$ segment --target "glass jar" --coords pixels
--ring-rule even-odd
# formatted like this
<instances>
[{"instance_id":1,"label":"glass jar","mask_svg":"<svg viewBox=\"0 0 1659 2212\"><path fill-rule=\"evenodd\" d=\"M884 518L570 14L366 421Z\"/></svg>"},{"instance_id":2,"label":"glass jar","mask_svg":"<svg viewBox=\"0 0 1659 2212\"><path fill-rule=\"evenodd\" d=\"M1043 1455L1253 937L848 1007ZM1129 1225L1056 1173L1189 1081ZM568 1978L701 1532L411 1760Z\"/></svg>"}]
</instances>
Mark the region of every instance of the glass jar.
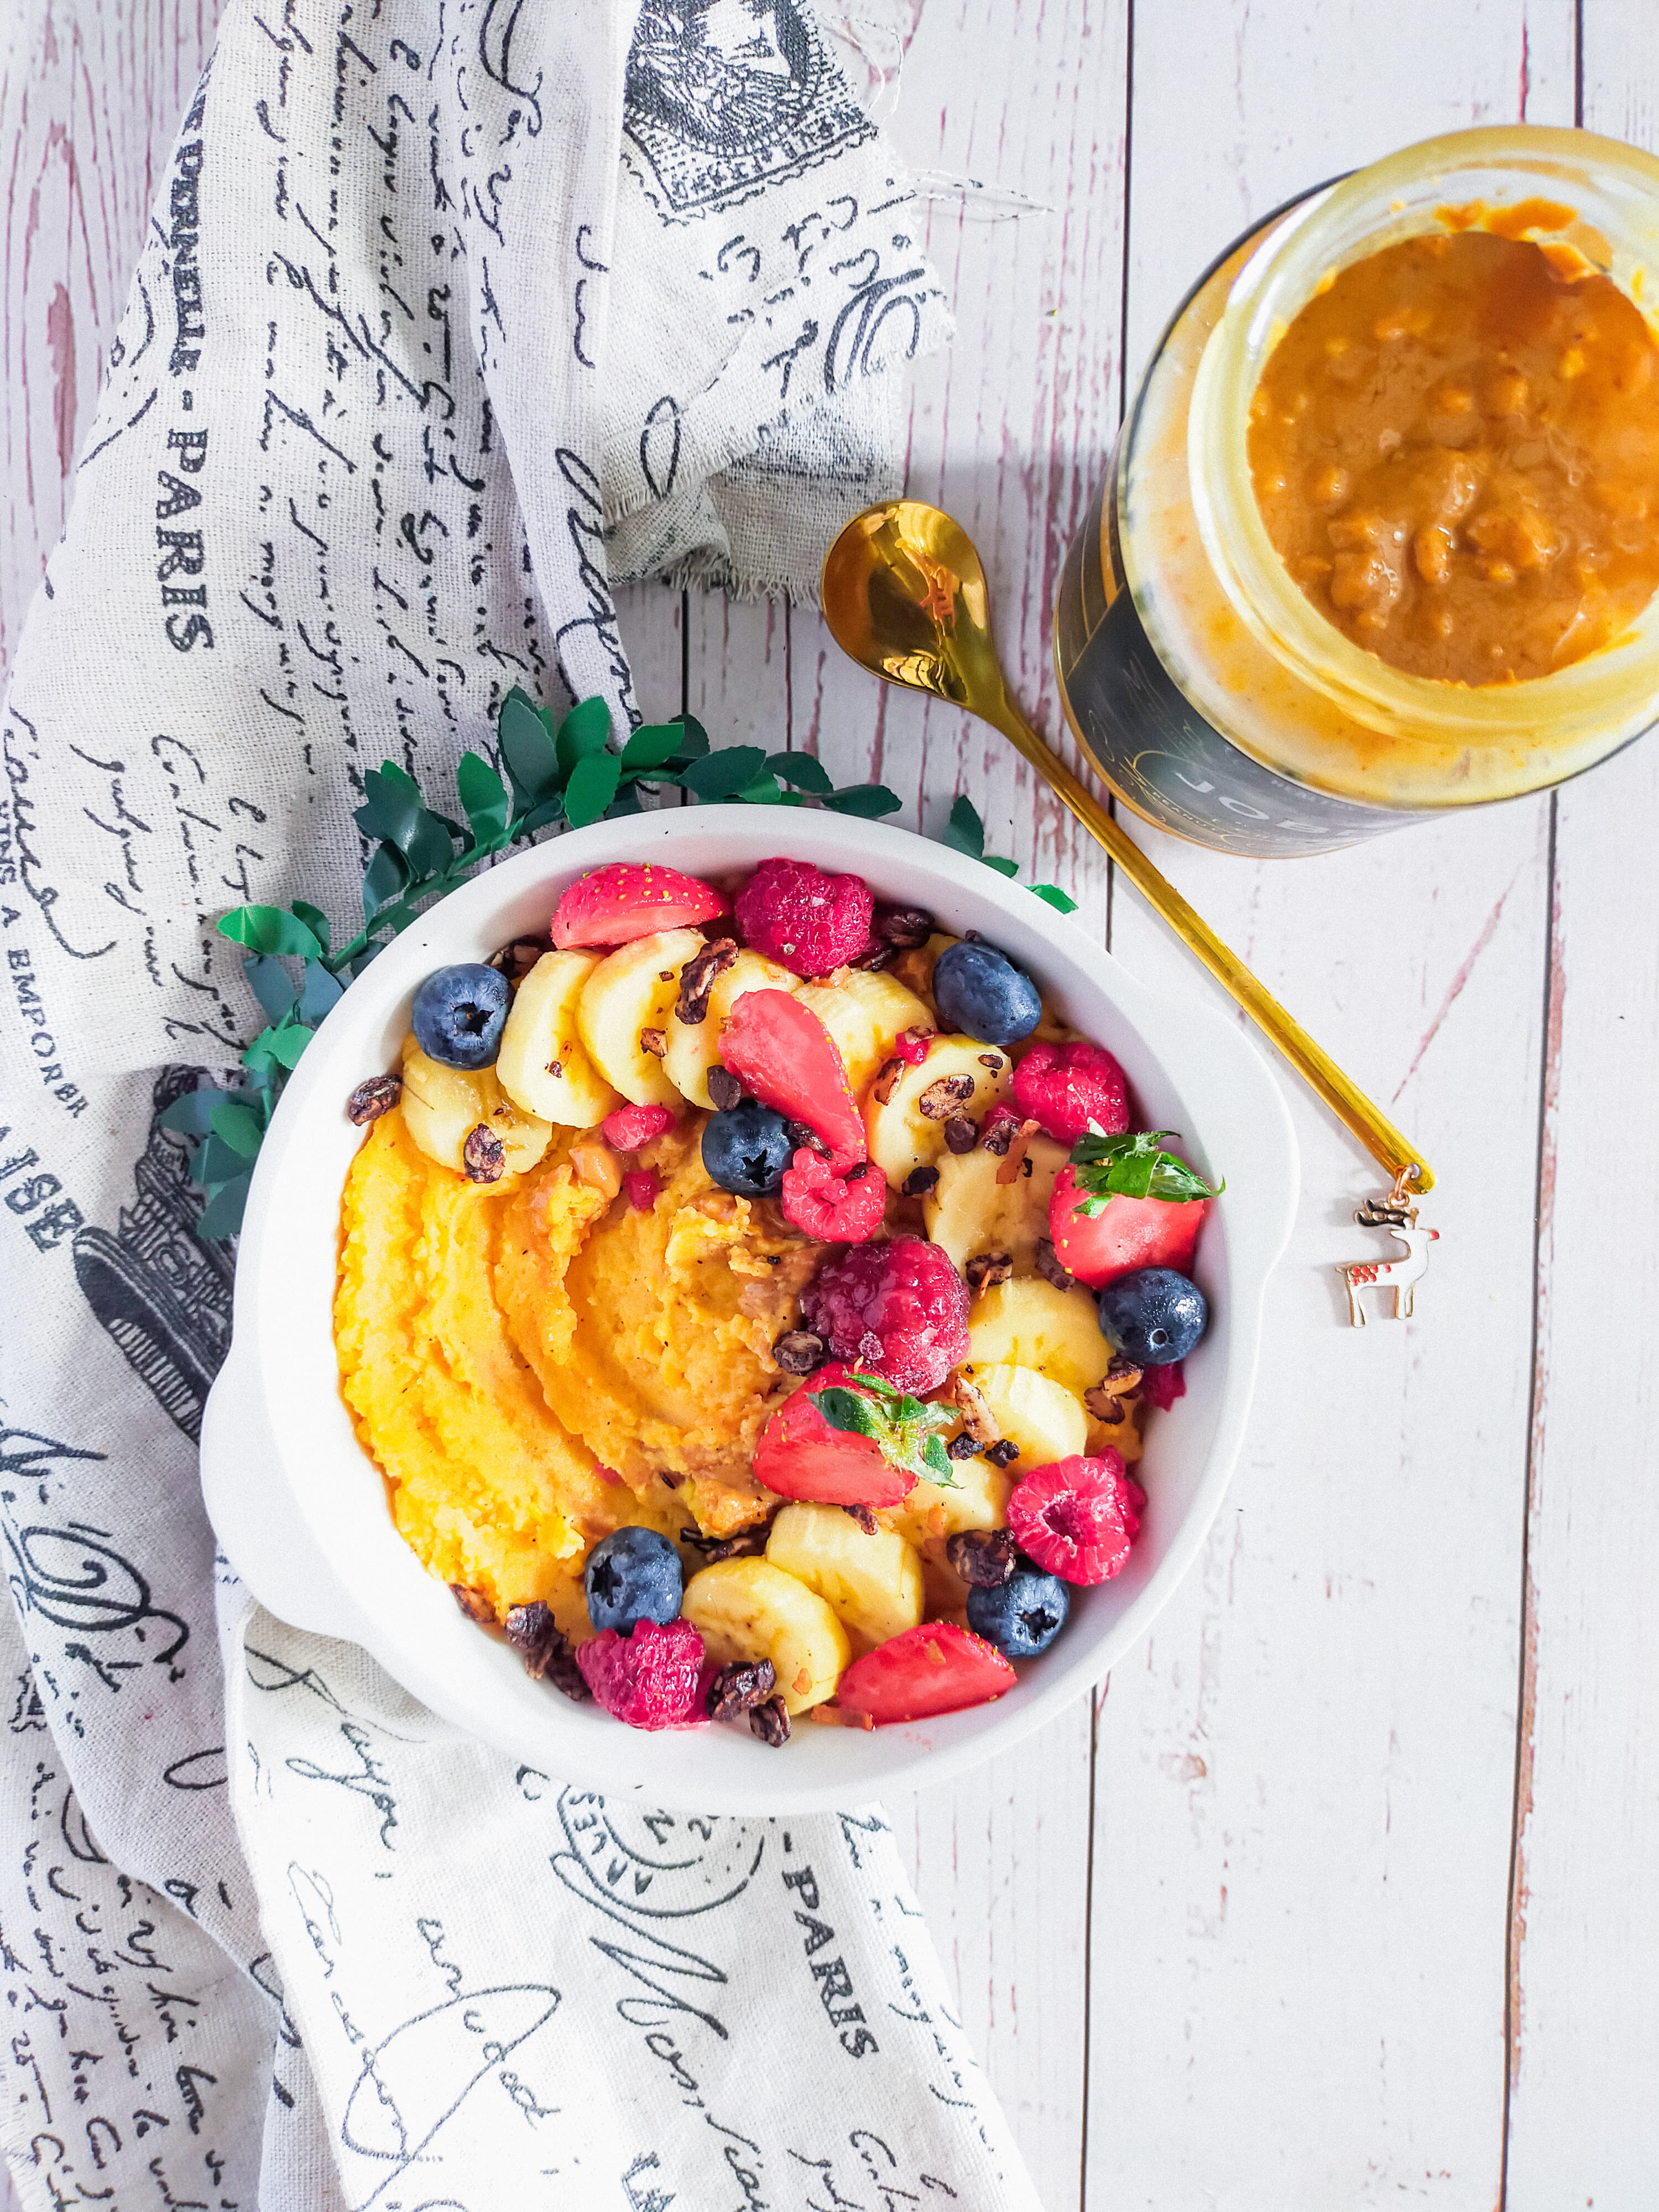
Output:
<instances>
[{"instance_id":1,"label":"glass jar","mask_svg":"<svg viewBox=\"0 0 1659 2212\"><path fill-rule=\"evenodd\" d=\"M1659 593L1614 642L1546 676L1479 687L1412 676L1351 641L1299 589L1271 542L1255 501L1246 447L1250 403L1267 359L1291 320L1336 270L1411 236L1467 227L1471 206L1497 214L1534 198L1554 202L1568 221L1525 235L1574 249L1659 324L1659 160L1622 143L1578 131L1518 126L1458 133L1416 145L1286 205L1239 240L1197 283L1165 331L1126 418L1108 472L1064 565L1054 635L1062 701L1073 732L1121 799L1156 825L1218 849L1262 857L1330 851L1431 813L1537 791L1595 764L1659 720Z\"/></svg>"}]
</instances>

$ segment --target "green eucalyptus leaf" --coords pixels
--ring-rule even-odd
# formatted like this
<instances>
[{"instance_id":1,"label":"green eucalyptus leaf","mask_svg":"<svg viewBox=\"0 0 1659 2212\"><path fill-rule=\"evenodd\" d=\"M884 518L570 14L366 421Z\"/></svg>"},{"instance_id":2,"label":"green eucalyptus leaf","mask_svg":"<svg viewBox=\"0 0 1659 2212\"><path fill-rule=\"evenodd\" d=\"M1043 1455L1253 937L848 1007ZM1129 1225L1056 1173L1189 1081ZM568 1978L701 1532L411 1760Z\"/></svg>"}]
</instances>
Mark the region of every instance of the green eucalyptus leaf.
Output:
<instances>
[{"instance_id":1,"label":"green eucalyptus leaf","mask_svg":"<svg viewBox=\"0 0 1659 2212\"><path fill-rule=\"evenodd\" d=\"M219 1185L204 1206L196 1224L197 1233L210 1241L224 1241L235 1235L241 1226L250 1186L250 1176L244 1172Z\"/></svg>"},{"instance_id":2,"label":"green eucalyptus leaf","mask_svg":"<svg viewBox=\"0 0 1659 2212\"><path fill-rule=\"evenodd\" d=\"M766 805L776 805L804 803L802 794L784 792L773 776L768 774L732 796L737 803Z\"/></svg>"},{"instance_id":3,"label":"green eucalyptus leaf","mask_svg":"<svg viewBox=\"0 0 1659 2212\"><path fill-rule=\"evenodd\" d=\"M475 842L480 849L489 850L504 837L511 814L510 797L496 770L478 755L470 750L463 755L457 769L457 789Z\"/></svg>"},{"instance_id":4,"label":"green eucalyptus leaf","mask_svg":"<svg viewBox=\"0 0 1659 2212\"><path fill-rule=\"evenodd\" d=\"M577 760L573 769L564 792L564 812L572 827L581 828L600 819L617 793L622 766L618 756L602 750Z\"/></svg>"},{"instance_id":5,"label":"green eucalyptus leaf","mask_svg":"<svg viewBox=\"0 0 1659 2212\"><path fill-rule=\"evenodd\" d=\"M942 834L942 841L947 847L975 859L982 859L984 849L984 828L980 816L969 799L963 793L954 799L945 829Z\"/></svg>"},{"instance_id":6,"label":"green eucalyptus leaf","mask_svg":"<svg viewBox=\"0 0 1659 2212\"><path fill-rule=\"evenodd\" d=\"M844 787L830 793L823 801L827 809L857 818L874 819L901 810L903 802L890 789L880 785L861 785Z\"/></svg>"},{"instance_id":7,"label":"green eucalyptus leaf","mask_svg":"<svg viewBox=\"0 0 1659 2212\"><path fill-rule=\"evenodd\" d=\"M502 701L496 732L502 759L514 786L526 804L544 800L559 787L559 767L553 741L534 704L515 686Z\"/></svg>"},{"instance_id":8,"label":"green eucalyptus leaf","mask_svg":"<svg viewBox=\"0 0 1659 2212\"><path fill-rule=\"evenodd\" d=\"M524 816L520 824L519 835L530 836L562 817L565 811L564 794L556 790Z\"/></svg>"},{"instance_id":9,"label":"green eucalyptus leaf","mask_svg":"<svg viewBox=\"0 0 1659 2212\"><path fill-rule=\"evenodd\" d=\"M289 1072L295 1067L314 1036L314 1031L301 1024L290 1023L277 1029L271 1034L270 1055Z\"/></svg>"},{"instance_id":10,"label":"green eucalyptus leaf","mask_svg":"<svg viewBox=\"0 0 1659 2212\"><path fill-rule=\"evenodd\" d=\"M788 750L769 756L766 764L774 775L782 781L812 796L828 798L833 788L832 780L817 758L805 752Z\"/></svg>"},{"instance_id":11,"label":"green eucalyptus leaf","mask_svg":"<svg viewBox=\"0 0 1659 2212\"><path fill-rule=\"evenodd\" d=\"M322 1020L343 993L343 986L319 961L306 963L301 988L294 1008L297 1021L313 1027Z\"/></svg>"},{"instance_id":12,"label":"green eucalyptus leaf","mask_svg":"<svg viewBox=\"0 0 1659 2212\"><path fill-rule=\"evenodd\" d=\"M756 781L766 769L766 756L757 746L727 747L693 760L678 779L701 799L714 802L727 800Z\"/></svg>"},{"instance_id":13,"label":"green eucalyptus leaf","mask_svg":"<svg viewBox=\"0 0 1659 2212\"><path fill-rule=\"evenodd\" d=\"M319 956L324 948L311 928L294 913L273 906L249 905L234 908L221 918L216 926L219 933L258 955L283 954L304 957Z\"/></svg>"},{"instance_id":14,"label":"green eucalyptus leaf","mask_svg":"<svg viewBox=\"0 0 1659 2212\"><path fill-rule=\"evenodd\" d=\"M628 785L621 790L607 811L609 819L640 814L643 810L639 788L634 785Z\"/></svg>"},{"instance_id":15,"label":"green eucalyptus leaf","mask_svg":"<svg viewBox=\"0 0 1659 2212\"><path fill-rule=\"evenodd\" d=\"M607 750L611 732L610 708L603 698L594 696L578 702L560 723L556 743L556 758L561 780L568 787L579 763Z\"/></svg>"},{"instance_id":16,"label":"green eucalyptus leaf","mask_svg":"<svg viewBox=\"0 0 1659 2212\"><path fill-rule=\"evenodd\" d=\"M409 870L403 855L395 844L383 843L377 848L363 877L363 904L366 919L372 921L380 910L399 894L409 878Z\"/></svg>"},{"instance_id":17,"label":"green eucalyptus leaf","mask_svg":"<svg viewBox=\"0 0 1659 2212\"><path fill-rule=\"evenodd\" d=\"M1032 894L1061 914L1070 914L1078 910L1078 902L1058 886L1051 884L1041 884L1030 886Z\"/></svg>"},{"instance_id":18,"label":"green eucalyptus leaf","mask_svg":"<svg viewBox=\"0 0 1659 2212\"><path fill-rule=\"evenodd\" d=\"M684 733L684 726L678 720L659 725L645 725L635 730L627 739L621 755L623 768L629 770L644 770L662 768L682 750Z\"/></svg>"},{"instance_id":19,"label":"green eucalyptus leaf","mask_svg":"<svg viewBox=\"0 0 1659 2212\"><path fill-rule=\"evenodd\" d=\"M323 953L326 954L330 947L331 925L327 915L318 908L304 901L295 899L290 902L290 911L301 923L309 927L315 937Z\"/></svg>"},{"instance_id":20,"label":"green eucalyptus leaf","mask_svg":"<svg viewBox=\"0 0 1659 2212\"><path fill-rule=\"evenodd\" d=\"M191 1164L191 1180L199 1187L211 1188L245 1174L248 1167L246 1157L216 1133L210 1133L197 1149Z\"/></svg>"},{"instance_id":21,"label":"green eucalyptus leaf","mask_svg":"<svg viewBox=\"0 0 1659 2212\"><path fill-rule=\"evenodd\" d=\"M211 1101L210 1115L211 1133L245 1160L252 1160L258 1152L264 1132L264 1124L252 1110L221 1093Z\"/></svg>"},{"instance_id":22,"label":"green eucalyptus leaf","mask_svg":"<svg viewBox=\"0 0 1659 2212\"><path fill-rule=\"evenodd\" d=\"M682 732L680 751L689 758L694 759L706 757L711 750L710 742L706 729L697 718L688 714L682 718Z\"/></svg>"},{"instance_id":23,"label":"green eucalyptus leaf","mask_svg":"<svg viewBox=\"0 0 1659 2212\"><path fill-rule=\"evenodd\" d=\"M395 763L385 763L378 769L368 769L364 775L366 802L353 815L358 827L371 839L386 840L406 850L426 811L418 787Z\"/></svg>"},{"instance_id":24,"label":"green eucalyptus leaf","mask_svg":"<svg viewBox=\"0 0 1659 2212\"><path fill-rule=\"evenodd\" d=\"M260 954L245 959L244 975L270 1023L283 1021L293 1006L296 994L295 985L276 956Z\"/></svg>"},{"instance_id":25,"label":"green eucalyptus leaf","mask_svg":"<svg viewBox=\"0 0 1659 2212\"><path fill-rule=\"evenodd\" d=\"M210 1115L214 1103L226 1094L211 1086L184 1093L155 1115L155 1126L198 1139L207 1137L211 1127Z\"/></svg>"},{"instance_id":26,"label":"green eucalyptus leaf","mask_svg":"<svg viewBox=\"0 0 1659 2212\"><path fill-rule=\"evenodd\" d=\"M453 842L450 830L440 817L423 808L404 848L412 874L416 879L434 876L447 867L453 855Z\"/></svg>"},{"instance_id":27,"label":"green eucalyptus leaf","mask_svg":"<svg viewBox=\"0 0 1659 2212\"><path fill-rule=\"evenodd\" d=\"M1017 878L1018 872L1018 865L1014 860L982 854L981 858L984 864L1006 878Z\"/></svg>"}]
</instances>

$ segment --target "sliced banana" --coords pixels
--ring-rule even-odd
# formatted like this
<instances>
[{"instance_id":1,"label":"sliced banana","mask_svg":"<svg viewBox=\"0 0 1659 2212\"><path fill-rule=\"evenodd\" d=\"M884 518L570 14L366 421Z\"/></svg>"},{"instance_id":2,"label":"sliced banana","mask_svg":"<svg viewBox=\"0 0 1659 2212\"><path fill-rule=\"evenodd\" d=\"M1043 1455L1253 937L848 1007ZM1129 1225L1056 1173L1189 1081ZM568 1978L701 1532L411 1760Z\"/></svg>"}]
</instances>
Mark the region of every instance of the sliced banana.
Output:
<instances>
[{"instance_id":1,"label":"sliced banana","mask_svg":"<svg viewBox=\"0 0 1659 2212\"><path fill-rule=\"evenodd\" d=\"M1006 1524L1007 1503L1014 1479L981 1456L954 1463L957 1487L949 1489L924 1480L918 1482L900 1505L878 1515L879 1521L919 1549L962 1530L999 1528Z\"/></svg>"},{"instance_id":2,"label":"sliced banana","mask_svg":"<svg viewBox=\"0 0 1659 2212\"><path fill-rule=\"evenodd\" d=\"M928 1005L886 973L848 970L835 981L808 985L799 995L821 1018L842 1053L854 1096L860 1097L890 1054L900 1033L912 1027L930 1029L934 1025Z\"/></svg>"},{"instance_id":3,"label":"sliced banana","mask_svg":"<svg viewBox=\"0 0 1659 2212\"><path fill-rule=\"evenodd\" d=\"M924 1200L924 1220L929 1238L945 1250L960 1270L976 1253L1007 1252L1018 1276L1032 1271L1037 1240L1048 1237L1050 1204L1054 1181L1068 1157L1066 1148L1048 1137L1035 1137L1028 1143L1024 1166L1012 1182L998 1182L997 1175L1005 1159L981 1146L970 1153L954 1155L944 1151L934 1161L939 1182Z\"/></svg>"},{"instance_id":4,"label":"sliced banana","mask_svg":"<svg viewBox=\"0 0 1659 2212\"><path fill-rule=\"evenodd\" d=\"M585 981L577 1004L579 1036L599 1075L632 1103L677 1106L681 1094L665 1068L665 1050L678 994L679 969L704 945L700 933L689 928L659 933L624 945L604 958ZM649 1048L654 1041L662 1043L661 1054Z\"/></svg>"},{"instance_id":5,"label":"sliced banana","mask_svg":"<svg viewBox=\"0 0 1659 2212\"><path fill-rule=\"evenodd\" d=\"M463 1150L468 1135L482 1123L503 1143L506 1172L523 1172L537 1164L553 1136L550 1122L526 1114L504 1094L492 1068L468 1072L441 1064L422 1052L410 1036L404 1046L401 1103L405 1126L418 1148L438 1164L465 1173Z\"/></svg>"},{"instance_id":6,"label":"sliced banana","mask_svg":"<svg viewBox=\"0 0 1659 2212\"><path fill-rule=\"evenodd\" d=\"M868 1649L918 1624L922 1617L923 1587L920 1559L912 1546L902 1536L884 1528L867 1534L841 1507L813 1503L788 1504L772 1522L765 1558L813 1590L829 1604L856 1643Z\"/></svg>"},{"instance_id":7,"label":"sliced banana","mask_svg":"<svg viewBox=\"0 0 1659 2212\"><path fill-rule=\"evenodd\" d=\"M495 1069L498 1082L509 1098L525 1111L553 1124L584 1128L595 1127L623 1100L599 1074L578 1035L577 1007L584 985L602 961L600 954L574 949L544 953L520 984L507 1017Z\"/></svg>"},{"instance_id":8,"label":"sliced banana","mask_svg":"<svg viewBox=\"0 0 1659 2212\"><path fill-rule=\"evenodd\" d=\"M793 1576L763 1558L720 1561L696 1572L686 1585L682 1613L701 1631L708 1656L718 1665L766 1658L773 1662L778 1694L792 1716L830 1698L852 1653L842 1624L825 1600Z\"/></svg>"},{"instance_id":9,"label":"sliced banana","mask_svg":"<svg viewBox=\"0 0 1659 2212\"><path fill-rule=\"evenodd\" d=\"M1003 1437L1019 1447L1014 1474L1023 1475L1039 1467L1085 1451L1089 1423L1080 1396L1036 1370L1004 1363L982 1368L972 1364L965 1370L980 1390Z\"/></svg>"},{"instance_id":10,"label":"sliced banana","mask_svg":"<svg viewBox=\"0 0 1659 2212\"><path fill-rule=\"evenodd\" d=\"M1012 1087L1012 1063L1007 1054L966 1036L956 1035L938 1037L920 1066L904 1067L892 1079L885 1101L876 1096L882 1085L872 1085L865 1100L866 1130L871 1156L896 1189L916 1168L935 1164L945 1155L945 1123L954 1116L966 1115L976 1121Z\"/></svg>"},{"instance_id":11,"label":"sliced banana","mask_svg":"<svg viewBox=\"0 0 1659 2212\"><path fill-rule=\"evenodd\" d=\"M1036 1370L1078 1396L1104 1380L1112 1351L1100 1330L1094 1297L1085 1289L1063 1290L1038 1277L1010 1280L986 1290L973 1306L969 1322L969 1358L975 1367L1008 1364Z\"/></svg>"},{"instance_id":12,"label":"sliced banana","mask_svg":"<svg viewBox=\"0 0 1659 2212\"><path fill-rule=\"evenodd\" d=\"M681 1023L672 1012L666 1025L665 1071L675 1089L695 1106L711 1111L714 1104L708 1085L708 1069L720 1062L720 1033L737 1000L750 990L767 988L797 993L800 980L787 969L750 950L738 951L733 963L716 978L710 990L704 1020L694 1024Z\"/></svg>"}]
</instances>

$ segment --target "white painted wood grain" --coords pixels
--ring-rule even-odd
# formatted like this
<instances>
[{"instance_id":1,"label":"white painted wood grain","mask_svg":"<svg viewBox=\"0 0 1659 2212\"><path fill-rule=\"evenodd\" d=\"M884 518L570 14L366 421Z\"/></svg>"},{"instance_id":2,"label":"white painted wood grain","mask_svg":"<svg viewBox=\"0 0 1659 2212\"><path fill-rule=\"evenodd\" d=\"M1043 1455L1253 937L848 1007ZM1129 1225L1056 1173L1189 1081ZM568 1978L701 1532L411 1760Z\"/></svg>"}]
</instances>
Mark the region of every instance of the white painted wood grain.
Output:
<instances>
[{"instance_id":1,"label":"white painted wood grain","mask_svg":"<svg viewBox=\"0 0 1659 2212\"><path fill-rule=\"evenodd\" d=\"M1224 860L1146 833L1163 866L1317 1035L1419 1137L1442 1180L1427 1214L1444 1232L1412 1323L1346 1328L1332 1264L1372 1246L1349 1215L1376 1173L1299 1085L1286 1085L1304 1151L1304 1200L1291 1250L1270 1290L1261 1384L1237 1481L1198 1570L1104 1702L1097 1766L1088 2206L1286 2212L1413 2202L1486 2212L1499 2197L1503 2139L1506 1908L1521 1589L1521 1474L1527 1437L1547 801L1529 802L1317 860L1266 865ZM1534 119L1571 118L1571 8L1305 5L1305 0L1206 1L1136 14L1127 351L1138 365L1188 277L1252 216L1328 173L1431 131L1518 113L1523 89ZM1128 891L1115 905L1113 949L1145 977L1209 990Z\"/></svg>"},{"instance_id":2,"label":"white painted wood grain","mask_svg":"<svg viewBox=\"0 0 1659 2212\"><path fill-rule=\"evenodd\" d=\"M1659 1214L1659 1176L1650 1132L1659 1085L1659 753L1651 737L1558 796L1541 1207L1538 1353L1530 1491L1526 1660L1514 1906L1514 1985L1509 2190L1510 2212L1592 2206L1607 2212L1659 2203L1659 1917L1653 1899L1659 1849L1659 1354L1654 1327L1659 1290L1651 1229ZM1584 15L1583 122L1590 128L1659 149L1659 20L1652 9L1598 0ZM1616 1179L1607 1176L1609 1141L1617 1148Z\"/></svg>"}]
</instances>

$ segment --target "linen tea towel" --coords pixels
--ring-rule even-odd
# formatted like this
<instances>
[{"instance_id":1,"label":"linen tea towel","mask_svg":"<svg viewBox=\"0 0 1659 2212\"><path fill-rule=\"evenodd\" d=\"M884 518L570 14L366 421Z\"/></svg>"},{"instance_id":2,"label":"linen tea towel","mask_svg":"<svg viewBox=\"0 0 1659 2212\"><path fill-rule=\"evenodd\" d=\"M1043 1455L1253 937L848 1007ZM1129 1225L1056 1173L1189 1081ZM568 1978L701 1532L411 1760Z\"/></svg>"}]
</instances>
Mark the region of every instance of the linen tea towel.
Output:
<instances>
[{"instance_id":1,"label":"linen tea towel","mask_svg":"<svg viewBox=\"0 0 1659 2212\"><path fill-rule=\"evenodd\" d=\"M942 2001L938 1969L878 1819L696 1822L616 1811L490 1754L433 1721L356 1651L270 1620L216 1562L196 1486L194 1437L228 1330L229 1253L197 1236L182 1149L152 1113L233 1054L258 1016L210 917L242 900L300 894L344 918L360 872L349 818L363 768L391 756L441 792L463 748L483 750L507 685L632 702L606 575L606 488L635 515L757 453L800 453L815 414L859 436L842 372L860 291L919 265L854 225L901 222L880 145L853 119L831 143L811 125L744 171L744 101L714 102L703 223L623 224L617 159L631 21L621 7L234 0L163 186L61 544L25 635L6 714L0 853L0 1524L14 1607L0 1609L1 1976L12 2024L0 2061L0 2136L27 2207L455 2208L1030 2203L1015 2152ZM672 17L690 83L738 68L796 83L820 51L805 19L744 0L745 40L717 1ZM682 439L622 415L616 349L649 318L684 234L714 276L674 298L696 343L639 336L633 357L697 364ZM924 266L912 281L918 345L940 332L937 287ZM848 214L851 256L799 251ZM857 375L906 325L888 308ZM775 268L795 227L793 297Z\"/></svg>"}]
</instances>

